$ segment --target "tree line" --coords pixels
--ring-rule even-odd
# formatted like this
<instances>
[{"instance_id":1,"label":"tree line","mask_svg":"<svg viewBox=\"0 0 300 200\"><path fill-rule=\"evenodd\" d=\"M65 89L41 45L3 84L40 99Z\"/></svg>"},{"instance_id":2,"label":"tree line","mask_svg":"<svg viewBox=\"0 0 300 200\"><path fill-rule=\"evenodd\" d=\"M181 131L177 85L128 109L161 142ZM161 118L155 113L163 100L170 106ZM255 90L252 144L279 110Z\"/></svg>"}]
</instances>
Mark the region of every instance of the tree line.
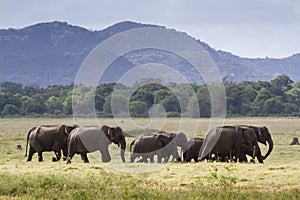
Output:
<instances>
[{"instance_id":1,"label":"tree line","mask_svg":"<svg viewBox=\"0 0 300 200\"><path fill-rule=\"evenodd\" d=\"M50 117L65 117L72 116L73 112L73 108L84 116L87 116L95 110L98 117L111 117L113 116L128 117L128 109L131 117L149 117L149 108L154 114L158 108L163 108L165 114L169 117L210 117L211 113L211 101L207 85L169 83L165 86L158 80L149 84L142 84L137 88L114 83L99 84L96 88L81 85L77 86L71 85L56 85L43 88L29 86L25 86L19 83L7 82L0 83L0 109L1 117L37 117L41 116ZM227 116L300 116L300 82L295 83L286 75L281 75L269 82L265 81L235 83L224 79L227 103ZM113 91L117 88L119 92L113 96ZM73 96L77 99L72 106L72 100ZM96 102L91 106L85 106L90 102ZM200 111L200 116L197 110L198 107ZM162 112L157 112L159 116ZM126 97L130 96L129 101Z\"/></svg>"}]
</instances>

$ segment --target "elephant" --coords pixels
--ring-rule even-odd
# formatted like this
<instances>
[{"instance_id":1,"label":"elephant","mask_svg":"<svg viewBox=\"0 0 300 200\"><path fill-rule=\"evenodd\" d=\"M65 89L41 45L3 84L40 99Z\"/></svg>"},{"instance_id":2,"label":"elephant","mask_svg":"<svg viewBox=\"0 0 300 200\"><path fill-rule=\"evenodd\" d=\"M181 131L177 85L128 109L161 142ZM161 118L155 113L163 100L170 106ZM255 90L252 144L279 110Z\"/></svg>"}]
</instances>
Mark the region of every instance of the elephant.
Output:
<instances>
[{"instance_id":1,"label":"elephant","mask_svg":"<svg viewBox=\"0 0 300 200\"><path fill-rule=\"evenodd\" d=\"M257 141L265 145L268 143L269 147L267 153L263 156L262 157L260 149L257 149L256 153L256 157L257 157L259 161L264 160L269 156L273 149L273 141L270 133L267 127L263 126L264 127L259 127L248 125L239 125L241 128L246 129L250 129L254 131L257 137Z\"/></svg>"},{"instance_id":2,"label":"elephant","mask_svg":"<svg viewBox=\"0 0 300 200\"><path fill-rule=\"evenodd\" d=\"M164 135L157 135L151 134L153 135L144 135L137 138L131 142L130 147L131 157L130 155L130 160L131 164L137 157L142 156L142 159L137 162L147 162L147 159L150 158L150 162L153 163L154 161L154 155L157 155L159 150L165 146L170 142L170 138ZM157 162L162 162L160 161L159 161Z\"/></svg>"},{"instance_id":3,"label":"elephant","mask_svg":"<svg viewBox=\"0 0 300 200\"><path fill-rule=\"evenodd\" d=\"M161 132L163 131L156 133L148 135L141 136L137 138L131 143L130 148L131 155L130 162L134 162L135 158L141 156L142 156L142 159L137 162L146 162L149 157L152 164L154 161L154 155L158 155L158 163L160 163L164 157L164 162L168 162L169 159L171 155L178 161L182 161L177 151L177 146L184 148L186 147L187 141L185 134L181 133L178 134L172 133ZM132 151L131 152L132 146L134 146Z\"/></svg>"},{"instance_id":4,"label":"elephant","mask_svg":"<svg viewBox=\"0 0 300 200\"><path fill-rule=\"evenodd\" d=\"M104 125L101 127L97 126L83 127L77 128L73 130L69 135L68 140L68 149L67 164L70 164L72 157L76 154L81 154L81 157L84 162L87 163L89 162L87 155L87 153L94 152L100 150L102 162L107 162L111 161L111 157L107 147L112 143L116 144L121 147L120 154L122 162L125 162L125 155L124 157L126 146L126 142L125 137L121 128L119 127L111 127Z\"/></svg>"},{"instance_id":5,"label":"elephant","mask_svg":"<svg viewBox=\"0 0 300 200\"><path fill-rule=\"evenodd\" d=\"M181 156L179 156L177 150L177 146L180 147L181 147L181 152L185 151L186 148L188 143L186 135L183 133L169 133L162 131L159 132L155 134L158 135L164 135L170 138L170 144L168 143L165 148L161 149L159 154L158 155L158 160L160 160L163 158L164 158L164 162L168 162L171 155L173 156L172 160L173 162L175 158L178 162L182 161Z\"/></svg>"},{"instance_id":6,"label":"elephant","mask_svg":"<svg viewBox=\"0 0 300 200\"><path fill-rule=\"evenodd\" d=\"M260 163L263 163L263 160L265 160L271 152L273 148L273 141L268 129L264 126L265 127L257 127L249 125L237 125L240 127L244 129L250 129L255 132L255 133L257 137L257 141L264 144L265 145L269 144L269 148L265 156L262 156L260 149L261 148L256 148L255 155ZM246 155L253 156L254 151L253 151L252 147L245 144L242 145L242 150ZM224 157L220 156L219 157L222 161L226 161L226 157L229 157L229 155L224 155L222 156ZM251 161L251 162L255 162L252 158Z\"/></svg>"},{"instance_id":7,"label":"elephant","mask_svg":"<svg viewBox=\"0 0 300 200\"><path fill-rule=\"evenodd\" d=\"M43 161L42 152L47 151L54 151L56 157L52 157L52 161L55 162L55 161L59 161L61 157L61 150L63 151L64 159L66 158L67 154L67 138L70 132L77 127L79 126L76 125L72 126L60 125L42 125L44 126L34 127L32 128L28 131L25 158L27 155L27 151L28 145L29 143L29 152L27 162L31 161L33 156L37 151L38 155L38 161L41 162Z\"/></svg>"},{"instance_id":8,"label":"elephant","mask_svg":"<svg viewBox=\"0 0 300 200\"><path fill-rule=\"evenodd\" d=\"M215 154L215 157L220 157L224 159L228 155L230 160L234 158L242 162L247 162L247 158L245 152L242 151L242 145L245 144L250 146L253 150L252 160L254 159L256 152L259 148L257 141L257 137L255 133L252 129L244 128L239 127L241 126L224 126L222 127L218 127L210 131L206 136L203 142L203 144L199 152L200 160L203 160L207 155ZM214 145L209 144L210 140L214 140L212 139L216 139ZM258 158L260 163L263 161ZM206 155L205 152L209 152Z\"/></svg>"},{"instance_id":9,"label":"elephant","mask_svg":"<svg viewBox=\"0 0 300 200\"><path fill-rule=\"evenodd\" d=\"M199 162L199 152L204 140L204 138L193 138L189 140L186 148L184 152L183 153L183 161L188 162L189 162L193 159L195 162Z\"/></svg>"}]
</instances>

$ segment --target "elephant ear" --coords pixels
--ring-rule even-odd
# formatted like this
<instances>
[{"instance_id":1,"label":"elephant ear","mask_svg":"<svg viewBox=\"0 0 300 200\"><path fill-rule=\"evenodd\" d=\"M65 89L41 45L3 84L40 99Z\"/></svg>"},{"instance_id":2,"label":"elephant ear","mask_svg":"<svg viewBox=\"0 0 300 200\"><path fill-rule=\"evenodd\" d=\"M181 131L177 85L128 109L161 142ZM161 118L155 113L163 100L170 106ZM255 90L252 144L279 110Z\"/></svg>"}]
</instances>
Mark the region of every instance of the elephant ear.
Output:
<instances>
[{"instance_id":1,"label":"elephant ear","mask_svg":"<svg viewBox=\"0 0 300 200\"><path fill-rule=\"evenodd\" d=\"M119 137L123 135L123 132L121 128L120 127L116 127L115 130L115 132L116 136L120 136Z\"/></svg>"},{"instance_id":2,"label":"elephant ear","mask_svg":"<svg viewBox=\"0 0 300 200\"><path fill-rule=\"evenodd\" d=\"M263 133L269 133L269 131L267 127L266 126L262 126L264 127L261 127L263 131Z\"/></svg>"},{"instance_id":3,"label":"elephant ear","mask_svg":"<svg viewBox=\"0 0 300 200\"><path fill-rule=\"evenodd\" d=\"M254 141L252 142L257 141L257 138L255 132L251 129L247 129L243 131L243 136L246 141ZM251 145L253 144L249 144L247 145Z\"/></svg>"},{"instance_id":4,"label":"elephant ear","mask_svg":"<svg viewBox=\"0 0 300 200\"><path fill-rule=\"evenodd\" d=\"M108 132L110 127L105 125L104 124L101 128L101 129L106 136L108 136Z\"/></svg>"},{"instance_id":5,"label":"elephant ear","mask_svg":"<svg viewBox=\"0 0 300 200\"><path fill-rule=\"evenodd\" d=\"M155 135L157 136L155 137L158 145L160 147L162 147L168 144L167 137L161 134L157 134L159 135Z\"/></svg>"},{"instance_id":6,"label":"elephant ear","mask_svg":"<svg viewBox=\"0 0 300 200\"><path fill-rule=\"evenodd\" d=\"M119 143L122 139L122 137L124 137L122 129L119 127L114 128L110 127L108 127L107 132L107 134L106 134L109 140L114 143L119 145Z\"/></svg>"},{"instance_id":7,"label":"elephant ear","mask_svg":"<svg viewBox=\"0 0 300 200\"><path fill-rule=\"evenodd\" d=\"M242 131L243 141L243 143L247 144L246 141L249 141L250 136L249 132L245 130L246 131Z\"/></svg>"},{"instance_id":8,"label":"elephant ear","mask_svg":"<svg viewBox=\"0 0 300 200\"><path fill-rule=\"evenodd\" d=\"M73 129L75 129L75 127L71 126L66 126L65 128L65 132L68 136L70 134Z\"/></svg>"},{"instance_id":9,"label":"elephant ear","mask_svg":"<svg viewBox=\"0 0 300 200\"><path fill-rule=\"evenodd\" d=\"M261 137L262 137L262 129L264 129L259 127L258 130L258 136Z\"/></svg>"},{"instance_id":10,"label":"elephant ear","mask_svg":"<svg viewBox=\"0 0 300 200\"><path fill-rule=\"evenodd\" d=\"M57 132L58 133L65 133L65 131L66 125L60 125L59 127L58 125Z\"/></svg>"}]
</instances>

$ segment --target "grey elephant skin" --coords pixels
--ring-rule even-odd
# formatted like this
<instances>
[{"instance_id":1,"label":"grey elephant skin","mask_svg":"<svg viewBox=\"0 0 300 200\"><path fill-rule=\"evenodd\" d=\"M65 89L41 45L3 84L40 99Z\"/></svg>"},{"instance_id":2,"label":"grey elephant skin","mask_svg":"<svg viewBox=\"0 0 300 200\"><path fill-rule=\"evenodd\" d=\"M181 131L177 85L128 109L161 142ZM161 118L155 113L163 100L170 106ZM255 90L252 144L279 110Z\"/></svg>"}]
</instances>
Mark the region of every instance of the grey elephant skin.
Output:
<instances>
[{"instance_id":1,"label":"grey elephant skin","mask_svg":"<svg viewBox=\"0 0 300 200\"><path fill-rule=\"evenodd\" d=\"M28 132L27 137L26 151L25 156L27 156L27 149L29 144L29 150L27 162L32 160L32 157L37 151L38 155L38 160L39 162L43 161L43 158L42 153L46 151L54 151L56 157L52 157L52 161L59 161L61 157L61 151L62 149L63 153L65 159L67 155L67 140L69 133L75 128L79 126L55 125L42 125L44 126L35 127L31 128Z\"/></svg>"},{"instance_id":2,"label":"grey elephant skin","mask_svg":"<svg viewBox=\"0 0 300 200\"><path fill-rule=\"evenodd\" d=\"M185 135L186 134L181 133L177 134L173 133L160 132L153 134L149 135L141 136L137 138L133 141L132 142L130 146L131 157L130 158L130 162L134 162L136 158L141 156L143 158L138 162L148 162L147 159L150 158L150 162L153 163L154 161L154 156L157 155L157 159L158 163L162 162L162 159L164 159L164 162L168 162L169 159L171 155L172 155L174 159L181 161L181 159L177 151L177 146L179 146L183 148L185 148L187 144L187 139Z\"/></svg>"},{"instance_id":3,"label":"grey elephant skin","mask_svg":"<svg viewBox=\"0 0 300 200\"><path fill-rule=\"evenodd\" d=\"M125 158L124 153L125 155L126 144L125 137L121 128L119 127L110 127L105 125L101 127L94 126L92 127L82 127L74 129L69 135L68 140L68 151L67 164L71 163L72 157L76 154L81 154L81 157L84 162L87 163L89 162L87 155L87 153L98 151L100 151L101 155L102 162L107 162L111 161L111 157L107 147L112 143L116 144L121 147L120 155L122 162L125 162Z\"/></svg>"},{"instance_id":4,"label":"grey elephant skin","mask_svg":"<svg viewBox=\"0 0 300 200\"><path fill-rule=\"evenodd\" d=\"M185 162L189 162L193 159L195 162L199 162L199 152L202 146L204 139L205 138L193 138L189 140L186 148L184 152L183 153L183 161Z\"/></svg>"},{"instance_id":5,"label":"grey elephant skin","mask_svg":"<svg viewBox=\"0 0 300 200\"><path fill-rule=\"evenodd\" d=\"M267 153L263 156L261 153L260 149L258 148L255 154L255 155L258 159L260 163L263 163L262 159L263 160L264 160L269 156L273 149L273 141L270 133L267 127L264 126L260 127L248 125L238 125L242 128L246 129L250 129L254 131L257 137L257 141L262 144L267 145L267 143L269 147ZM253 153L249 147L244 147L245 151L247 151L247 155Z\"/></svg>"},{"instance_id":6,"label":"grey elephant skin","mask_svg":"<svg viewBox=\"0 0 300 200\"><path fill-rule=\"evenodd\" d=\"M239 127L241 126L224 126L222 127L218 127L210 131L206 136L202 146L200 150L200 160L204 160L205 156L214 154L217 157L221 156L222 157L229 155L230 159L235 158L241 162L247 162L247 158L245 152L243 152L242 147L243 144L249 145L253 150L252 160L254 159L256 152L259 148L257 141L257 137L255 133L252 129L244 128ZM208 143L211 138L217 138L216 143L212 146ZM206 155L202 152L208 152ZM263 162L262 159L258 161Z\"/></svg>"},{"instance_id":7,"label":"grey elephant skin","mask_svg":"<svg viewBox=\"0 0 300 200\"><path fill-rule=\"evenodd\" d=\"M163 131L161 132L155 133L158 135L163 135L167 137L169 137L169 141L171 141L160 151L162 152L158 154L158 159L164 159L164 162L168 162L170 157L171 156L172 156L172 160L173 162L176 158L177 161L182 161L181 157L182 156L178 154L177 147L179 147L181 148L181 152L185 151L186 147L187 147L188 141L186 135L183 133L168 133Z\"/></svg>"}]
</instances>

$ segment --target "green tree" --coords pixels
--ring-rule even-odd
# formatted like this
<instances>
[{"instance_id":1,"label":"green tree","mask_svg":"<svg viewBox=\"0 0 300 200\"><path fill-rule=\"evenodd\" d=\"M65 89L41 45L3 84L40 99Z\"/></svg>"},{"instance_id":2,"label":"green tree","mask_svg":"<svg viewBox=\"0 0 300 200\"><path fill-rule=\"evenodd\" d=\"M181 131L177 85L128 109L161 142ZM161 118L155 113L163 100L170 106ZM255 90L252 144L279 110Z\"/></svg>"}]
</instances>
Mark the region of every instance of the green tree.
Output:
<instances>
[{"instance_id":1,"label":"green tree","mask_svg":"<svg viewBox=\"0 0 300 200\"><path fill-rule=\"evenodd\" d=\"M270 91L274 94L281 97L285 98L285 92L286 92L291 89L292 89L292 85L294 82L294 81L290 79L287 75L283 74L284 75L279 76L273 80L272 79L271 84Z\"/></svg>"},{"instance_id":2,"label":"green tree","mask_svg":"<svg viewBox=\"0 0 300 200\"><path fill-rule=\"evenodd\" d=\"M120 116L124 117L128 117L127 113L128 114L129 114L128 111L129 111L127 99L124 96L120 95L115 95L114 94L113 99L111 95L105 98L105 102L103 106L103 111L107 113L108 114L112 114L116 117Z\"/></svg>"},{"instance_id":3,"label":"green tree","mask_svg":"<svg viewBox=\"0 0 300 200\"><path fill-rule=\"evenodd\" d=\"M23 85L19 83L7 82L2 82L4 83L0 83L0 91L7 93L15 94L20 93L22 93L23 88L22 90Z\"/></svg>"},{"instance_id":4,"label":"green tree","mask_svg":"<svg viewBox=\"0 0 300 200\"><path fill-rule=\"evenodd\" d=\"M203 86L199 86L196 90L198 91L196 93L200 110L200 117L210 117L211 115L211 102L210 95L208 89L206 85L201 85Z\"/></svg>"},{"instance_id":5,"label":"green tree","mask_svg":"<svg viewBox=\"0 0 300 200\"><path fill-rule=\"evenodd\" d=\"M262 88L262 89L258 91L257 95L254 100L252 106L252 110L253 114L257 115L265 113L263 111L263 109L264 103L269 99L270 99L276 96L274 95L268 90L266 88Z\"/></svg>"},{"instance_id":6,"label":"green tree","mask_svg":"<svg viewBox=\"0 0 300 200\"><path fill-rule=\"evenodd\" d=\"M188 112L188 116L191 118L196 118L200 117L200 110L198 100L196 97L191 97L189 100L187 111Z\"/></svg>"},{"instance_id":7,"label":"green tree","mask_svg":"<svg viewBox=\"0 0 300 200\"><path fill-rule=\"evenodd\" d=\"M172 94L168 96L161 101L160 104L165 108L166 112L173 112L180 113L181 109L180 110L180 105L178 101L178 100L175 95Z\"/></svg>"},{"instance_id":8,"label":"green tree","mask_svg":"<svg viewBox=\"0 0 300 200\"><path fill-rule=\"evenodd\" d=\"M14 105L10 104L6 104L2 112L1 111L1 115L7 116L16 115L20 113L19 108Z\"/></svg>"},{"instance_id":9,"label":"green tree","mask_svg":"<svg viewBox=\"0 0 300 200\"><path fill-rule=\"evenodd\" d=\"M63 109L62 107L63 112L67 115L71 115L72 113L72 92L68 92L64 98L62 103L63 105Z\"/></svg>"},{"instance_id":10,"label":"green tree","mask_svg":"<svg viewBox=\"0 0 300 200\"><path fill-rule=\"evenodd\" d=\"M61 103L60 98L53 96L52 96L48 98L45 104L47 109L47 112L51 114L55 114L60 113L62 112L63 106L62 101Z\"/></svg>"},{"instance_id":11,"label":"green tree","mask_svg":"<svg viewBox=\"0 0 300 200\"><path fill-rule=\"evenodd\" d=\"M0 92L0 112L4 109L5 105L9 103L8 98L9 100L9 95L8 94L4 92Z\"/></svg>"},{"instance_id":12,"label":"green tree","mask_svg":"<svg viewBox=\"0 0 300 200\"><path fill-rule=\"evenodd\" d=\"M269 114L281 114L284 110L284 104L281 98L276 96L266 100L263 105L263 109L262 109L264 114L268 115Z\"/></svg>"},{"instance_id":13,"label":"green tree","mask_svg":"<svg viewBox=\"0 0 300 200\"><path fill-rule=\"evenodd\" d=\"M103 111L108 114L111 114L112 113L111 104L111 95L110 95L106 97L105 100L105 101L103 105Z\"/></svg>"},{"instance_id":14,"label":"green tree","mask_svg":"<svg viewBox=\"0 0 300 200\"><path fill-rule=\"evenodd\" d=\"M171 95L171 92L168 90L164 88L153 92L154 99L154 103L157 104L158 104L164 99L168 96Z\"/></svg>"},{"instance_id":15,"label":"green tree","mask_svg":"<svg viewBox=\"0 0 300 200\"><path fill-rule=\"evenodd\" d=\"M147 105L145 102L137 101L132 101L134 102L130 102L129 106L130 114L133 117L146 117L147 115L148 110Z\"/></svg>"}]
</instances>

